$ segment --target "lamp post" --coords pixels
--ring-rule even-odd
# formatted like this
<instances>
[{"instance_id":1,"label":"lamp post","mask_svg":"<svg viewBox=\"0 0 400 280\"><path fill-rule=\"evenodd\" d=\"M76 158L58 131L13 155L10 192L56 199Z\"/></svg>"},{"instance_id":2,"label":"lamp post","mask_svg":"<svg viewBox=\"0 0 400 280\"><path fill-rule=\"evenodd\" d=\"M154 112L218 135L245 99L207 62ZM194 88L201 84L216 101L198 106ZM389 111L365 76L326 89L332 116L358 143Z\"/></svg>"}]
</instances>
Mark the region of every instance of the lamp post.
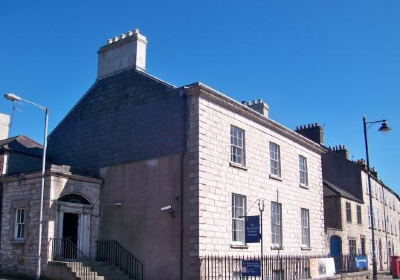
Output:
<instances>
[{"instance_id":1,"label":"lamp post","mask_svg":"<svg viewBox=\"0 0 400 280\"><path fill-rule=\"evenodd\" d=\"M48 120L49 111L48 108L24 99L18 96L11 93L8 93L3 96L8 100L13 102L17 101L21 101L35 106L40 109L45 111L45 124L44 131L43 152L42 161L41 184L40 204L39 225L38 243L37 264L36 280L40 279L41 269L41 258L42 236L43 212L44 197L45 175L46 156L47 142Z\"/></svg>"},{"instance_id":2,"label":"lamp post","mask_svg":"<svg viewBox=\"0 0 400 280\"><path fill-rule=\"evenodd\" d=\"M373 280L377 280L377 263L375 251L375 246L374 223L374 218L373 220L374 215L372 198L371 191L370 165L369 160L368 140L367 137L367 128L368 130L367 124L373 125L377 123L381 123L381 126L378 131L383 132L381 133L386 134L391 130L390 128L387 124L386 120L381 120L377 121L367 122L366 117L364 114L363 119L364 135L366 152L367 168L368 183L369 193L369 199L370 209L371 223L372 245L373 258L372 262L373 268Z\"/></svg>"}]
</instances>

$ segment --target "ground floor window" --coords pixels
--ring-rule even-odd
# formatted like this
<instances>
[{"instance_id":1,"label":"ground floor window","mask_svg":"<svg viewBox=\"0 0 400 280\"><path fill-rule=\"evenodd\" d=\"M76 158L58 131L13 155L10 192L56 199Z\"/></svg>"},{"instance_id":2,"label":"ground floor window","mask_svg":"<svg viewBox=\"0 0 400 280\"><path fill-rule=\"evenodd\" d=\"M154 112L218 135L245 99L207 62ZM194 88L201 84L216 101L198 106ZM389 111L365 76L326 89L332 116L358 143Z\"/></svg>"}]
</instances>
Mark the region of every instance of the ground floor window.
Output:
<instances>
[{"instance_id":1,"label":"ground floor window","mask_svg":"<svg viewBox=\"0 0 400 280\"><path fill-rule=\"evenodd\" d=\"M352 255L356 255L357 251L356 250L356 240L354 239L349 239L349 254Z\"/></svg>"},{"instance_id":2,"label":"ground floor window","mask_svg":"<svg viewBox=\"0 0 400 280\"><path fill-rule=\"evenodd\" d=\"M236 194L232 194L232 240L233 242L244 243L244 223L245 209L246 197L241 195Z\"/></svg>"}]
</instances>

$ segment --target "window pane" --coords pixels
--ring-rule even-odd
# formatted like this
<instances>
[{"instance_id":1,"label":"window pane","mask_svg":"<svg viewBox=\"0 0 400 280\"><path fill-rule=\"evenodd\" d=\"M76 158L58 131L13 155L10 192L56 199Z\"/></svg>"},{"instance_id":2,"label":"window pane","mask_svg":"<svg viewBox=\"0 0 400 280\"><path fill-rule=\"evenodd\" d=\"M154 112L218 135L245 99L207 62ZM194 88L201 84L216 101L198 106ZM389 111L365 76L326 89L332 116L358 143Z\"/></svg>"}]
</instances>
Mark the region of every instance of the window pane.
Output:
<instances>
[{"instance_id":1,"label":"window pane","mask_svg":"<svg viewBox=\"0 0 400 280\"><path fill-rule=\"evenodd\" d=\"M233 194L232 197L232 241L237 242L244 242L244 226L245 204L245 197L240 195Z\"/></svg>"},{"instance_id":2,"label":"window pane","mask_svg":"<svg viewBox=\"0 0 400 280\"><path fill-rule=\"evenodd\" d=\"M271 240L272 244L281 247L282 245L282 228L281 224L282 219L281 214L281 204L275 202L271 202Z\"/></svg>"},{"instance_id":3,"label":"window pane","mask_svg":"<svg viewBox=\"0 0 400 280\"><path fill-rule=\"evenodd\" d=\"M277 144L270 142L269 146L270 148L270 173L277 176L281 176L280 165L280 154L279 147Z\"/></svg>"},{"instance_id":4,"label":"window pane","mask_svg":"<svg viewBox=\"0 0 400 280\"><path fill-rule=\"evenodd\" d=\"M231 126L231 161L237 163L244 165L244 131L237 128L233 126Z\"/></svg>"},{"instance_id":5,"label":"window pane","mask_svg":"<svg viewBox=\"0 0 400 280\"><path fill-rule=\"evenodd\" d=\"M309 210L307 209L303 209L302 207L301 212L301 225L302 241L302 245L305 246L310 247L310 236L309 217Z\"/></svg>"}]
</instances>

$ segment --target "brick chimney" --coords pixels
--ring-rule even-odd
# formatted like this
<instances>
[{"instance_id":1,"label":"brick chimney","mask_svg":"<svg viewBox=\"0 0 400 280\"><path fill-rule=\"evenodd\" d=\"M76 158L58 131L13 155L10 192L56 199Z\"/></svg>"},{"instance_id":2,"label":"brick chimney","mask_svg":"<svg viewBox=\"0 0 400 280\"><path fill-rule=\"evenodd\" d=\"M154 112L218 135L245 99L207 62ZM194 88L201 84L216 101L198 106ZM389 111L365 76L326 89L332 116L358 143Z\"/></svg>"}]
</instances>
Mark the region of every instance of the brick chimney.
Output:
<instances>
[{"instance_id":1,"label":"brick chimney","mask_svg":"<svg viewBox=\"0 0 400 280\"><path fill-rule=\"evenodd\" d=\"M146 37L140 34L138 29L135 29L134 32L129 31L127 34L122 34L118 37L116 36L112 39L107 39L107 44L99 49L98 54L98 69L97 80L101 79L119 72L134 67L139 70L146 71L146 47L147 43Z\"/></svg>"},{"instance_id":2,"label":"brick chimney","mask_svg":"<svg viewBox=\"0 0 400 280\"><path fill-rule=\"evenodd\" d=\"M262 98L258 99L258 103L256 100L250 101L242 101L242 104L256 111L264 116L268 118L269 108L267 104L263 102Z\"/></svg>"},{"instance_id":3,"label":"brick chimney","mask_svg":"<svg viewBox=\"0 0 400 280\"><path fill-rule=\"evenodd\" d=\"M310 124L302 126L297 127L295 131L296 132L309 139L319 144L322 144L323 142L323 128L317 123L312 123L314 124Z\"/></svg>"},{"instance_id":4,"label":"brick chimney","mask_svg":"<svg viewBox=\"0 0 400 280\"><path fill-rule=\"evenodd\" d=\"M329 152L334 152L340 155L341 155L347 159L349 159L349 153L345 145L340 145L333 147L329 147Z\"/></svg>"}]
</instances>

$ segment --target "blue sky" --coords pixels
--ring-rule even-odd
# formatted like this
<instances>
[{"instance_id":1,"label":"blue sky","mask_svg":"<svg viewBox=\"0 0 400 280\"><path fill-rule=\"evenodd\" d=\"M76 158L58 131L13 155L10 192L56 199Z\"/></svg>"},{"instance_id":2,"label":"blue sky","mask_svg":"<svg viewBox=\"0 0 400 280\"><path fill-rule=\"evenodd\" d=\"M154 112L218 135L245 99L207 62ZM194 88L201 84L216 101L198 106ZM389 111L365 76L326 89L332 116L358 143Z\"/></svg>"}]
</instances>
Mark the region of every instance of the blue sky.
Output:
<instances>
[{"instance_id":1,"label":"blue sky","mask_svg":"<svg viewBox=\"0 0 400 280\"><path fill-rule=\"evenodd\" d=\"M369 120L387 119L393 130L386 137L377 132L378 126L372 127L369 131L371 165L376 167L380 178L400 194L399 159L400 120L398 114L400 83L400 1L342 1L338 0L298 1L189 1L34 1L2 0L0 6L0 93L11 92L50 108L50 132L95 81L97 68L97 50L111 37L137 28L148 38L147 70L151 74L178 86L200 81L239 101L262 98L269 105L271 118L292 129L299 125L316 122L324 125L324 144L329 145L345 144L349 149L351 159L365 158L362 117L365 113ZM21 103L15 114L11 135L24 134L42 143L43 125L43 112ZM0 102L0 113L11 113L12 104L4 100Z\"/></svg>"}]
</instances>

